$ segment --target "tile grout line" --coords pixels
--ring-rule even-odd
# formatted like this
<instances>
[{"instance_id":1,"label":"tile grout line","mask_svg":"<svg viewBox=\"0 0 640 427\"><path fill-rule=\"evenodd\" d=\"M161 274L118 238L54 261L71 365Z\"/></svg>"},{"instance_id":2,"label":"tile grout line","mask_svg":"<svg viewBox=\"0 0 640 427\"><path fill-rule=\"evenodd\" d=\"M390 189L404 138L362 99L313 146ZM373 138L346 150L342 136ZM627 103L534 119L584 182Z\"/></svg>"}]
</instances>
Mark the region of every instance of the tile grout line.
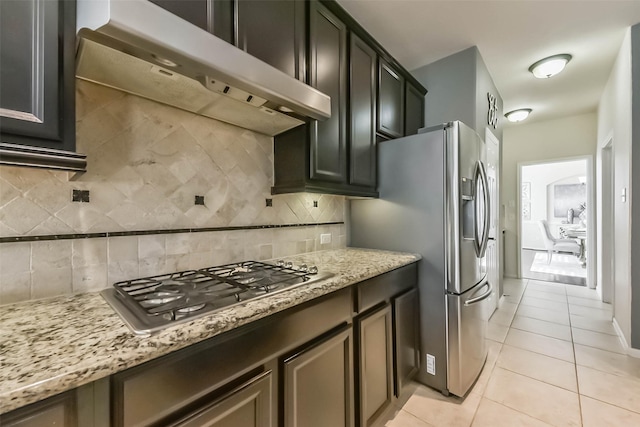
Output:
<instances>
[{"instance_id":1,"label":"tile grout line","mask_svg":"<svg viewBox=\"0 0 640 427\"><path fill-rule=\"evenodd\" d=\"M580 385L577 368L577 360L576 355L575 344L572 325L571 315L569 311L569 326L571 338L573 356L574 358L574 369L576 381L576 389L578 398L578 402L580 421L580 426L584 425L582 406L582 402L580 390ZM568 295L567 297L567 303L568 301ZM565 290L566 293L566 287Z\"/></svg>"}]
</instances>

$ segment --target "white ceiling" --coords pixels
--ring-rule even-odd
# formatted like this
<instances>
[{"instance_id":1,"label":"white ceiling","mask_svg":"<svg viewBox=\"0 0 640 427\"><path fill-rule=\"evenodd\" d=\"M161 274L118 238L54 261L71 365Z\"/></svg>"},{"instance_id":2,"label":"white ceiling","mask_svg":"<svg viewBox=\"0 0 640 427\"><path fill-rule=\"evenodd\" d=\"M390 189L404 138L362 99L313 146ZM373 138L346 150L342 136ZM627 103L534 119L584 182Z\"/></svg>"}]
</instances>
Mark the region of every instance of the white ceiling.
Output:
<instances>
[{"instance_id":1,"label":"white ceiling","mask_svg":"<svg viewBox=\"0 0 640 427\"><path fill-rule=\"evenodd\" d=\"M409 71L473 46L477 46L504 101L504 113L519 108L532 108L533 112L527 122L551 119L595 110L622 42L626 28L640 22L640 0L585 0L502 0L498 1L476 0L337 0L345 9ZM568 53L574 56L563 73L549 79L539 80L527 71L530 65L540 59L559 53Z\"/></svg>"}]
</instances>

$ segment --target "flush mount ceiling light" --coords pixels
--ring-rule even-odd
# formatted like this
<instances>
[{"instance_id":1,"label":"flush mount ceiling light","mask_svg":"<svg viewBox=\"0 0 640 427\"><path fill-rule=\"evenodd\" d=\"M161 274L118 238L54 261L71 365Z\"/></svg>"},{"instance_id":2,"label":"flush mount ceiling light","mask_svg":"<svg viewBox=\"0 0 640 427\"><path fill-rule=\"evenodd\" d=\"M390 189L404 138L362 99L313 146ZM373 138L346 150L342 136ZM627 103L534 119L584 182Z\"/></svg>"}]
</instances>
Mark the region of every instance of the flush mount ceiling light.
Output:
<instances>
[{"instance_id":1,"label":"flush mount ceiling light","mask_svg":"<svg viewBox=\"0 0 640 427\"><path fill-rule=\"evenodd\" d=\"M511 122L519 122L525 120L531 112L533 110L529 109L517 109L519 110L514 110L505 114L505 117Z\"/></svg>"},{"instance_id":2,"label":"flush mount ceiling light","mask_svg":"<svg viewBox=\"0 0 640 427\"><path fill-rule=\"evenodd\" d=\"M179 66L178 65L178 64L168 59L153 54L150 55L159 63L166 66L174 68Z\"/></svg>"},{"instance_id":3,"label":"flush mount ceiling light","mask_svg":"<svg viewBox=\"0 0 640 427\"><path fill-rule=\"evenodd\" d=\"M543 79L544 78L549 78L561 72L572 58L571 54L560 54L545 58L532 64L528 70L537 78Z\"/></svg>"}]
</instances>

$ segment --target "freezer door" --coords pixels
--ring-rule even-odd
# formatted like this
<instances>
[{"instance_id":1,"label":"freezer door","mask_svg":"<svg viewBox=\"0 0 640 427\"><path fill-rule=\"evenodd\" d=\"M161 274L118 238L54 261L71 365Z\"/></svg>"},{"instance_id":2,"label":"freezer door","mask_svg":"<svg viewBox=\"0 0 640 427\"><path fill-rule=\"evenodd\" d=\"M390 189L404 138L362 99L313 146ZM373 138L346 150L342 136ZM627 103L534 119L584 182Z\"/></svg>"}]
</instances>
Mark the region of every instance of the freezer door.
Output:
<instances>
[{"instance_id":1,"label":"freezer door","mask_svg":"<svg viewBox=\"0 0 640 427\"><path fill-rule=\"evenodd\" d=\"M492 287L489 282L485 281L462 295L448 294L447 299L448 318L447 333L448 338L447 355L447 387L450 393L462 397L467 393L480 374L486 360L487 352L485 340L489 309L489 305L494 305Z\"/></svg>"}]
</instances>

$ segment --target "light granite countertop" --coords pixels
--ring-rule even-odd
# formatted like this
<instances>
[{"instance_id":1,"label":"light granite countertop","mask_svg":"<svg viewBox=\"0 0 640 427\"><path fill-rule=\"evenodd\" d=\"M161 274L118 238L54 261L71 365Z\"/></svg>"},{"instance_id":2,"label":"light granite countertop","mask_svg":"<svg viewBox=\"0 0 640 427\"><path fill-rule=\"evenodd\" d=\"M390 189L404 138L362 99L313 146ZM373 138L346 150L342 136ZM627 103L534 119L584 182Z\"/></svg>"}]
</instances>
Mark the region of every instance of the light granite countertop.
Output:
<instances>
[{"instance_id":1,"label":"light granite countertop","mask_svg":"<svg viewBox=\"0 0 640 427\"><path fill-rule=\"evenodd\" d=\"M303 286L299 286L275 295L247 302L177 326L166 329L156 335L144 337L134 335L98 293L88 293L13 304L0 307L0 413L4 413L129 368L318 297L419 260L420 255L383 251L348 248L303 254L284 258L297 264L317 265L320 270L334 273L334 277Z\"/></svg>"}]
</instances>

